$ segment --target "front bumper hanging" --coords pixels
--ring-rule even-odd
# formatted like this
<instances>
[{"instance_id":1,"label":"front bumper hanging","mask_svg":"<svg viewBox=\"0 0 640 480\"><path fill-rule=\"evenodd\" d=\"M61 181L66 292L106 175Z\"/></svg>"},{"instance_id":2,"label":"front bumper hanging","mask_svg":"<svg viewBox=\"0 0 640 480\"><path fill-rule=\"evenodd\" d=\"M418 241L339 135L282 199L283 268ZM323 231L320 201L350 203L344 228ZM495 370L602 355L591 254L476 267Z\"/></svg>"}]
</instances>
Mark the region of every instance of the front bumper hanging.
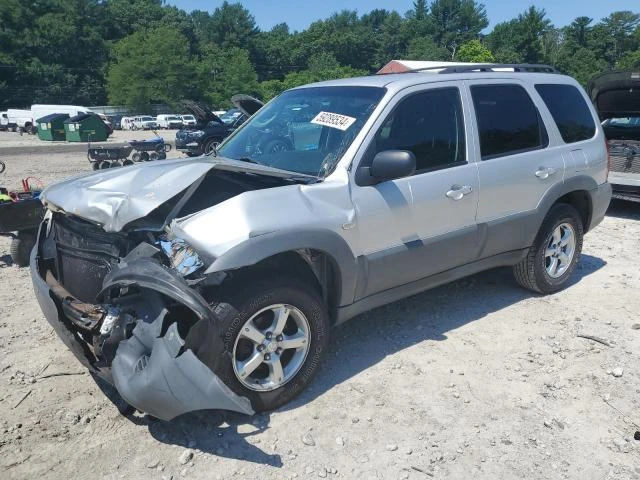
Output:
<instances>
[{"instance_id":1,"label":"front bumper hanging","mask_svg":"<svg viewBox=\"0 0 640 480\"><path fill-rule=\"evenodd\" d=\"M115 353L111 361L87 340L88 336L101 334L95 328L91 335L68 316L69 299L60 297L65 291L52 276L40 271L39 248L35 247L31 257L31 275L36 297L46 318L61 339L82 364L113 385L129 404L162 420L170 420L184 413L205 409L225 409L250 415L254 413L249 400L236 394L213 373L216 362L221 360L224 350L211 311L204 299L175 273L151 258L125 259L104 278L104 289L99 298L108 303L107 294L111 288L135 286L139 290L141 318L121 317L112 328L117 341L112 346ZM186 342L179 333L177 321L166 325L168 311L162 299L167 297L180 303L193 312L198 319L191 328L197 330L193 341ZM106 310L104 303L95 308ZM205 358L206 364L198 356Z\"/></svg>"}]
</instances>

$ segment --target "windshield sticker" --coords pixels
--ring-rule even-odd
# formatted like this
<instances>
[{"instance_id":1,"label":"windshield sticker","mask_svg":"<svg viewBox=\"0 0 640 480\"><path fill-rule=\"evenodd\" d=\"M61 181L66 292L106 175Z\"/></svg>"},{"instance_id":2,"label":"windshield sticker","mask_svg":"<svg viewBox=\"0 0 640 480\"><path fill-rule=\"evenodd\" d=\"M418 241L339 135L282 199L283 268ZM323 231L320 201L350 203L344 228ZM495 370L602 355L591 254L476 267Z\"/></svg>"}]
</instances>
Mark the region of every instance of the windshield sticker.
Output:
<instances>
[{"instance_id":1,"label":"windshield sticker","mask_svg":"<svg viewBox=\"0 0 640 480\"><path fill-rule=\"evenodd\" d=\"M335 113L320 111L311 121L311 123L329 127L334 128L345 131L356 121L356 118L351 117Z\"/></svg>"}]
</instances>

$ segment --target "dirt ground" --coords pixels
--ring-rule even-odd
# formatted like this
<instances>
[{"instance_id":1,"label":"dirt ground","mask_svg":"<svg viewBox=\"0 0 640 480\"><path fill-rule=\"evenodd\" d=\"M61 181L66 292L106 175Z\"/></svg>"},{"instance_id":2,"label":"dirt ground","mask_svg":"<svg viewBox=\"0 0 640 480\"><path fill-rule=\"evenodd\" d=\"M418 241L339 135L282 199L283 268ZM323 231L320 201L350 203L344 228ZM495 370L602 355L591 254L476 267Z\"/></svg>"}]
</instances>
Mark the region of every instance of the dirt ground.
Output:
<instances>
[{"instance_id":1,"label":"dirt ground","mask_svg":"<svg viewBox=\"0 0 640 480\"><path fill-rule=\"evenodd\" d=\"M334 330L332 347L311 387L291 404L270 414L251 417L214 411L187 415L168 423L152 420L143 415L122 416L104 392L113 393L89 376L48 326L33 296L28 270L9 263L9 239L0 236L0 478L219 479L345 478L382 479L476 478L481 479L640 479L640 442L632 437L640 427L640 205L614 203L603 223L585 238L583 256L571 287L557 294L541 298L517 287L508 268L489 271L372 311ZM21 178L34 175L46 183L90 169L83 151L53 153L37 145L23 145L22 155L9 148L12 134L0 134L0 159L8 164L0 185L17 188ZM606 345L577 335L592 335L604 341Z\"/></svg>"}]
</instances>

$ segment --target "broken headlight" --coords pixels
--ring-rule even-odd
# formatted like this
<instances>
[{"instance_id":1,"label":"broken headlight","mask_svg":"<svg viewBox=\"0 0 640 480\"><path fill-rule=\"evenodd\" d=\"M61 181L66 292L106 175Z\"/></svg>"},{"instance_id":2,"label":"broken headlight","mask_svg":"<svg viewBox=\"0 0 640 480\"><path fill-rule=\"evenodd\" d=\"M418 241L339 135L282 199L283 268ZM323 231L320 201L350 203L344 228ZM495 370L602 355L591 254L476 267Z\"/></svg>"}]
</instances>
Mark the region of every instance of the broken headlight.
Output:
<instances>
[{"instance_id":1,"label":"broken headlight","mask_svg":"<svg viewBox=\"0 0 640 480\"><path fill-rule=\"evenodd\" d=\"M179 238L175 238L170 240L166 239L160 240L160 245L163 251L168 258L173 268L183 276L187 276L196 271L204 265L204 263L200 258L196 251L183 240Z\"/></svg>"}]
</instances>

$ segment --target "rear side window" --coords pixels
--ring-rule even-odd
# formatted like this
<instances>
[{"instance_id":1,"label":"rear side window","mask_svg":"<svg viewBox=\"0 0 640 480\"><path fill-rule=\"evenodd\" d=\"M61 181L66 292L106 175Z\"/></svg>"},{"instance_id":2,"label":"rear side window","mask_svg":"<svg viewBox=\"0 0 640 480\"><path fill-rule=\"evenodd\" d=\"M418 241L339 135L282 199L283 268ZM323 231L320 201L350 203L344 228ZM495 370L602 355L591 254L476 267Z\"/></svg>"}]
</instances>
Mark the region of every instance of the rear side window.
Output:
<instances>
[{"instance_id":1,"label":"rear side window","mask_svg":"<svg viewBox=\"0 0 640 480\"><path fill-rule=\"evenodd\" d=\"M594 120L588 107L583 97L575 86L570 85L548 84L537 84L535 87L545 103L558 127L563 140L567 143L572 143L590 139L595 135L596 127Z\"/></svg>"},{"instance_id":2,"label":"rear side window","mask_svg":"<svg viewBox=\"0 0 640 480\"><path fill-rule=\"evenodd\" d=\"M544 148L548 145L548 138L546 130L536 107L525 89L517 85L478 85L470 87L475 108L479 131L482 160L486 160L503 156Z\"/></svg>"}]
</instances>

